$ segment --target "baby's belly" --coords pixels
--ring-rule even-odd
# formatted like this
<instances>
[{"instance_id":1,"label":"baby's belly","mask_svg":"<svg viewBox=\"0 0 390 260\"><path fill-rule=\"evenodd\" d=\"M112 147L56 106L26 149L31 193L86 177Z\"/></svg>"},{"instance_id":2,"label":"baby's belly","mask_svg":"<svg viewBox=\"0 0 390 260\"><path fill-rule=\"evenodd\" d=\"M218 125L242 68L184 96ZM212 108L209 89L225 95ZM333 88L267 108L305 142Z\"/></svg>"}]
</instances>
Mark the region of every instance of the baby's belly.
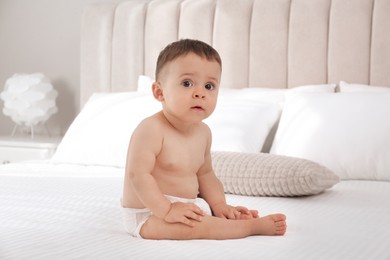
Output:
<instances>
[{"instance_id":1,"label":"baby's belly","mask_svg":"<svg viewBox=\"0 0 390 260\"><path fill-rule=\"evenodd\" d=\"M182 198L186 198L191 199L196 198L199 192L199 187L198 182L196 176L195 178L191 177L188 178L184 177L175 177L177 178L170 177L172 178L168 178L160 179L158 183L161 190L163 194Z\"/></svg>"}]
</instances>

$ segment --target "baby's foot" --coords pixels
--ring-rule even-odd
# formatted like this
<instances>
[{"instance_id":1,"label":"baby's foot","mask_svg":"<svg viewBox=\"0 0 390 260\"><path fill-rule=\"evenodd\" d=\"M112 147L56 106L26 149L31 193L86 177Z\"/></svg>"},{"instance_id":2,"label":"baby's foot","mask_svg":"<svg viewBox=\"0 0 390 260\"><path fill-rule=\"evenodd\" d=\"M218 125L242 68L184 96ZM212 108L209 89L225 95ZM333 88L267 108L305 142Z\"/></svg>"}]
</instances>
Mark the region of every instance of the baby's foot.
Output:
<instances>
[{"instance_id":1,"label":"baby's foot","mask_svg":"<svg viewBox=\"0 0 390 260\"><path fill-rule=\"evenodd\" d=\"M283 214L271 214L273 215L268 215L255 220L257 221L256 225L256 234L261 235L284 235L286 231L287 226L286 223L286 216Z\"/></svg>"}]
</instances>

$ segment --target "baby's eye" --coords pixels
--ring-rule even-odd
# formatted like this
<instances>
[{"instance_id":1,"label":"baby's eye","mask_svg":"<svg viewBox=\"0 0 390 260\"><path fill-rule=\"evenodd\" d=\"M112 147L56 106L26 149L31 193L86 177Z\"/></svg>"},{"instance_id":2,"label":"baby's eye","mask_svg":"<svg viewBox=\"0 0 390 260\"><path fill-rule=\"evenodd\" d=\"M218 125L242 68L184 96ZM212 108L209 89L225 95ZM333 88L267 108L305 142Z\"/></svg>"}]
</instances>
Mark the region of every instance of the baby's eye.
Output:
<instances>
[{"instance_id":1,"label":"baby's eye","mask_svg":"<svg viewBox=\"0 0 390 260\"><path fill-rule=\"evenodd\" d=\"M208 82L205 86L206 89L209 90L213 90L215 88L213 84L209 83Z\"/></svg>"},{"instance_id":2,"label":"baby's eye","mask_svg":"<svg viewBox=\"0 0 390 260\"><path fill-rule=\"evenodd\" d=\"M185 87L191 87L193 85L192 82L191 82L187 80L185 81L183 81L182 85Z\"/></svg>"}]
</instances>

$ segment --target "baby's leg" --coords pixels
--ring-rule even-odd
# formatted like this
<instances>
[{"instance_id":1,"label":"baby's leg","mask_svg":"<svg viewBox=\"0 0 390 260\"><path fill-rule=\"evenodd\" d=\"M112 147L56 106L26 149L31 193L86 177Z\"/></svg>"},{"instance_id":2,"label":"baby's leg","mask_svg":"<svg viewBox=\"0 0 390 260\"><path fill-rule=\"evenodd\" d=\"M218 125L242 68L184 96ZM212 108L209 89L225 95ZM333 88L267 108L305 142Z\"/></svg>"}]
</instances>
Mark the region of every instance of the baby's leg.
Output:
<instances>
[{"instance_id":1,"label":"baby's leg","mask_svg":"<svg viewBox=\"0 0 390 260\"><path fill-rule=\"evenodd\" d=\"M152 215L143 226L140 233L143 238L150 239L175 239L179 240L192 239L233 239L246 237L252 235L284 235L286 228L286 217L282 214L274 214L259 218L246 220L232 220L214 217L209 215L204 216L201 222L196 222L195 227L190 227L180 223L170 224Z\"/></svg>"}]
</instances>

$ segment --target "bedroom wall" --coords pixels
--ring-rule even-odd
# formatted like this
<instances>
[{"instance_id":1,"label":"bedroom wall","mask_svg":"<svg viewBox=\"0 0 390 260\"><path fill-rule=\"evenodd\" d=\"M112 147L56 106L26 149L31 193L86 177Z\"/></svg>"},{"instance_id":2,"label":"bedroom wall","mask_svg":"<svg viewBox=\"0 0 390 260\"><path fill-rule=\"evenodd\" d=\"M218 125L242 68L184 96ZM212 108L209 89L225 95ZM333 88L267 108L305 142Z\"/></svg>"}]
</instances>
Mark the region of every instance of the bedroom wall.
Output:
<instances>
[{"instance_id":1,"label":"bedroom wall","mask_svg":"<svg viewBox=\"0 0 390 260\"><path fill-rule=\"evenodd\" d=\"M57 101L58 113L52 116L47 123L51 133L57 135L63 135L79 111L79 75L80 67L79 63L80 21L83 8L88 4L101 2L116 3L121 0L70 0L64 1L42 0L0 0L0 92L3 91L5 81L15 73L27 73L42 72L51 79L54 87L59 93ZM0 135L10 135L14 126L14 121L0 113ZM0 100L0 112L4 101ZM35 130L43 133L42 127Z\"/></svg>"}]
</instances>

